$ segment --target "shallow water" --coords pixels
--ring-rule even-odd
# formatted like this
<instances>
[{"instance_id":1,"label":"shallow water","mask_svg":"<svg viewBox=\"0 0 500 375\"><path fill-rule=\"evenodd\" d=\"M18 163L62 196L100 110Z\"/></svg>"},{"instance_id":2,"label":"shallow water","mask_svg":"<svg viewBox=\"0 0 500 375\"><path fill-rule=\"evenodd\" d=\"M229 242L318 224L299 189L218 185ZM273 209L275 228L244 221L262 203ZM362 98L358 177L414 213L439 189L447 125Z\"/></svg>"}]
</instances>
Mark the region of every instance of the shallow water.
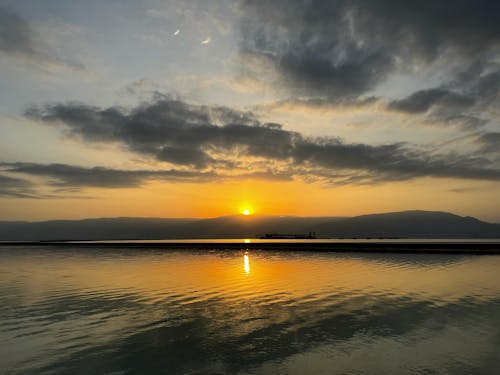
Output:
<instances>
[{"instance_id":1,"label":"shallow water","mask_svg":"<svg viewBox=\"0 0 500 375\"><path fill-rule=\"evenodd\" d=\"M131 249L101 249L97 243L95 248L49 247L0 247L0 373L13 374L187 373L206 374L365 374L496 374L500 365L500 256L408 254L369 254L251 251Z\"/></svg>"}]
</instances>

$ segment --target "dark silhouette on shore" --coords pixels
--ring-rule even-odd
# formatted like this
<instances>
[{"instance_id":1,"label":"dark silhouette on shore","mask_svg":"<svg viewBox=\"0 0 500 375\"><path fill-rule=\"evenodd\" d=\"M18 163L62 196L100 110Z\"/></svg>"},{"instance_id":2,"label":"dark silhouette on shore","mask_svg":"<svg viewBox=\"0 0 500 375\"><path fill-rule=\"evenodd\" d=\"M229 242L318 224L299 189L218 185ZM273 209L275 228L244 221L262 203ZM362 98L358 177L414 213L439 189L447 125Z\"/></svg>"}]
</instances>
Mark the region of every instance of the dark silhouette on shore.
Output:
<instances>
[{"instance_id":1,"label":"dark silhouette on shore","mask_svg":"<svg viewBox=\"0 0 500 375\"><path fill-rule=\"evenodd\" d=\"M261 236L257 236L261 239L315 239L317 238L315 232L309 232L309 234L289 234L271 233L267 233Z\"/></svg>"},{"instance_id":2,"label":"dark silhouette on shore","mask_svg":"<svg viewBox=\"0 0 500 375\"><path fill-rule=\"evenodd\" d=\"M465 217L443 212L415 211L366 215L354 217L306 217L257 215L251 216L236 215L207 219L113 218L75 220L62 220L39 222L0 222L0 241L80 240L147 239L226 238L255 238L260 233L305 233L314 232L318 238L494 238L500 238L500 224L487 223L471 217Z\"/></svg>"}]
</instances>

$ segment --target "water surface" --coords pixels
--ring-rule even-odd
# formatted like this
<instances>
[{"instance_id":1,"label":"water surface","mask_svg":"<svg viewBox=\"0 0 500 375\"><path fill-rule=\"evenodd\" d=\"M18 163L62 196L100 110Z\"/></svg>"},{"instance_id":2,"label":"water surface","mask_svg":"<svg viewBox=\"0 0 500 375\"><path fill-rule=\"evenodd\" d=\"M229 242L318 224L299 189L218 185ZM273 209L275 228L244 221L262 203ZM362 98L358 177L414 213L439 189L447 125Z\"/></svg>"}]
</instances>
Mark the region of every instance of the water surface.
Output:
<instances>
[{"instance_id":1,"label":"water surface","mask_svg":"<svg viewBox=\"0 0 500 375\"><path fill-rule=\"evenodd\" d=\"M100 248L98 244L94 248L58 247L0 247L0 372L8 374L101 374L185 373L202 374L364 374L496 374L500 364L500 256L409 254L367 254L266 251L178 250L138 248Z\"/></svg>"}]
</instances>

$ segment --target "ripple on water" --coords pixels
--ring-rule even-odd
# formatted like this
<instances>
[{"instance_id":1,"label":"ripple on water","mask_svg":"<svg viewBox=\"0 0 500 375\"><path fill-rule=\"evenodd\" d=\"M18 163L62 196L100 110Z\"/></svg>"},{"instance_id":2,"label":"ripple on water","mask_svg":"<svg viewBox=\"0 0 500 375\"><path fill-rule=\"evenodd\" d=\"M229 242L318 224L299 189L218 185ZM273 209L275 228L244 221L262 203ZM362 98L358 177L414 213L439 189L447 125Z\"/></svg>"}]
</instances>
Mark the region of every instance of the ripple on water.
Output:
<instances>
[{"instance_id":1,"label":"ripple on water","mask_svg":"<svg viewBox=\"0 0 500 375\"><path fill-rule=\"evenodd\" d=\"M20 251L3 249L0 253L0 337L1 343L0 368L9 373L253 373L257 374L292 373L367 373L432 373L436 371L454 373L487 373L500 363L500 256L476 257L447 255L374 254L337 254L304 252L168 251L137 249L98 251L25 248Z\"/></svg>"}]
</instances>

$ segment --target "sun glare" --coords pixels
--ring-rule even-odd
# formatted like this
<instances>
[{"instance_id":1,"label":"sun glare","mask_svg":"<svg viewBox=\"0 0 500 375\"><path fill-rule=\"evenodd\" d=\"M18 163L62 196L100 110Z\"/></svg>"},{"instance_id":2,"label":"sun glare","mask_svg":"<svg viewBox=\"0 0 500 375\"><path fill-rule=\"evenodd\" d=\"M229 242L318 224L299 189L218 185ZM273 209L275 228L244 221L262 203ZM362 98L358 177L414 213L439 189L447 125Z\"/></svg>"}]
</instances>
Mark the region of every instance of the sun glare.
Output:
<instances>
[{"instance_id":1,"label":"sun glare","mask_svg":"<svg viewBox=\"0 0 500 375\"><path fill-rule=\"evenodd\" d=\"M246 254L244 254L244 271L246 275L250 274L250 267L249 256Z\"/></svg>"},{"instance_id":2,"label":"sun glare","mask_svg":"<svg viewBox=\"0 0 500 375\"><path fill-rule=\"evenodd\" d=\"M246 204L242 204L240 207L240 210L239 210L242 215L247 216L252 215L254 212L253 208L247 203Z\"/></svg>"}]
</instances>

